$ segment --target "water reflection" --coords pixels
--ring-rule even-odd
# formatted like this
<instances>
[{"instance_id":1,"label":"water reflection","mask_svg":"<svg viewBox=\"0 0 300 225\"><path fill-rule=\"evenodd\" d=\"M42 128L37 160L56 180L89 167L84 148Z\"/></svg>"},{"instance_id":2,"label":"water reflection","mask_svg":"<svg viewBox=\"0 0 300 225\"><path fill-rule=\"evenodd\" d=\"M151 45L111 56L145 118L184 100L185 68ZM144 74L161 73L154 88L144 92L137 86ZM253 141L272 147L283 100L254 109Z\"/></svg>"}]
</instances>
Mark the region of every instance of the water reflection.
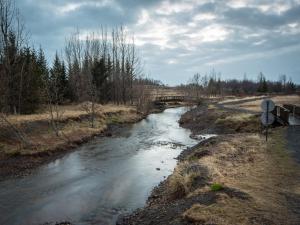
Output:
<instances>
[{"instance_id":1,"label":"water reflection","mask_svg":"<svg viewBox=\"0 0 300 225\"><path fill-rule=\"evenodd\" d=\"M193 146L197 142L190 138L190 131L180 128L177 122L181 114L185 112L187 108L166 109L162 114L154 114L129 128L123 128L118 137L97 139L92 143L86 145L58 160L38 169L35 173L25 178L2 182L0 186L0 224L20 225L25 224L40 224L46 222L52 222L64 220L68 220L77 224L88 224L92 222L98 224L113 224L118 215L143 206L152 188L172 172L176 164L175 159L185 146Z\"/></svg>"}]
</instances>

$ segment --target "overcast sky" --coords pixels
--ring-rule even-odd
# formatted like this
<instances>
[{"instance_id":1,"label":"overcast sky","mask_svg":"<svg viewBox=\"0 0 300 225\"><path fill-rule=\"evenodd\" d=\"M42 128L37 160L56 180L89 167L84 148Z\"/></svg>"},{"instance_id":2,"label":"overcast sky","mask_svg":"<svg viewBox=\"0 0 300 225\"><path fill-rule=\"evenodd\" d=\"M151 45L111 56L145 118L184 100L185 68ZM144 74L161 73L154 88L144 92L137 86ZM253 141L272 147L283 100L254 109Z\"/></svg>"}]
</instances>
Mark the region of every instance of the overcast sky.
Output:
<instances>
[{"instance_id":1,"label":"overcast sky","mask_svg":"<svg viewBox=\"0 0 300 225\"><path fill-rule=\"evenodd\" d=\"M53 58L55 51L63 49L65 38L77 28L85 32L99 29L101 24L111 28L122 24L135 35L135 40L145 64L145 72L151 77L172 85L186 82L196 71L202 74L209 73L213 68L222 74L222 79L237 78L243 78L245 72L248 78L255 79L261 70L269 79L276 80L280 74L285 74L300 84L300 0L213 0L111 0L17 0L17 4L25 20L27 28L30 32L32 41L37 48L40 44L44 48L48 58Z\"/></svg>"}]
</instances>

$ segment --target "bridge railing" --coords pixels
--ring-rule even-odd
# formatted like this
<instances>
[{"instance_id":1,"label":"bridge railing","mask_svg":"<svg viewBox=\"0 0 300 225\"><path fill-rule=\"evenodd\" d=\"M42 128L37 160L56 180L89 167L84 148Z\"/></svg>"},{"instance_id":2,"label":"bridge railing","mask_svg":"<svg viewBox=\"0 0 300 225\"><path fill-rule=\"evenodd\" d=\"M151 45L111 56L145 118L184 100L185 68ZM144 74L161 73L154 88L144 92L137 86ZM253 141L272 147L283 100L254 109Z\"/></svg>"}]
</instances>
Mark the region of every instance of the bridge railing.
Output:
<instances>
[{"instance_id":1,"label":"bridge railing","mask_svg":"<svg viewBox=\"0 0 300 225\"><path fill-rule=\"evenodd\" d=\"M292 115L295 116L299 117L300 115L300 107L295 105L287 104L282 105L284 106L278 106L277 104L272 112L272 113L276 118L276 120L280 123L284 125L288 125L289 123L290 114L294 114Z\"/></svg>"},{"instance_id":2,"label":"bridge railing","mask_svg":"<svg viewBox=\"0 0 300 225\"><path fill-rule=\"evenodd\" d=\"M300 117L300 107L296 105L289 104L285 104L282 106L290 111L290 113L291 113L295 116Z\"/></svg>"},{"instance_id":3,"label":"bridge railing","mask_svg":"<svg viewBox=\"0 0 300 225\"><path fill-rule=\"evenodd\" d=\"M161 97L157 97L156 96L155 101L183 101L196 100L196 98L188 96L159 96Z\"/></svg>"}]
</instances>

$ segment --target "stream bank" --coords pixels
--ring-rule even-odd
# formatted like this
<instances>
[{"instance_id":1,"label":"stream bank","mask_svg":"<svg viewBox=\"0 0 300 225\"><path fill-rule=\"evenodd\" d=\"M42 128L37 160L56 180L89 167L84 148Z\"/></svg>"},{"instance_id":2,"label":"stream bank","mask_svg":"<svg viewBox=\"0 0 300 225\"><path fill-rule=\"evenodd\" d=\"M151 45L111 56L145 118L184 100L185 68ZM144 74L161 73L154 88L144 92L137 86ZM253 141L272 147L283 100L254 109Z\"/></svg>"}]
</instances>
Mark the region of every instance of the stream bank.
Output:
<instances>
[{"instance_id":1,"label":"stream bank","mask_svg":"<svg viewBox=\"0 0 300 225\"><path fill-rule=\"evenodd\" d=\"M50 129L49 115L46 113L27 115L13 115L7 118L12 124L18 128L30 141L32 145L28 147L24 147L16 137L9 127L0 124L0 181L16 177L22 177L28 175L31 171L40 166L46 164L59 158L82 145L91 141L96 138L113 136L119 128L125 127L138 122L144 119L149 115L155 113L162 113L165 109L185 106L186 104L178 102L170 102L172 103L161 106L152 105L147 112L143 113L138 111L135 106L115 105L96 105L96 109L94 127L91 126L89 113L84 110L84 104L71 106L60 106L61 116L58 122L60 129L61 136L56 136L54 131Z\"/></svg>"},{"instance_id":2,"label":"stream bank","mask_svg":"<svg viewBox=\"0 0 300 225\"><path fill-rule=\"evenodd\" d=\"M112 108L105 111L97 113L95 116L95 125L91 129L89 116L85 113L73 113L69 115L67 110L66 116L59 120L59 124L61 131L61 135L57 136L49 128L49 122L47 118L43 118L38 120L31 119L19 122L15 125L24 132L33 144L33 145L27 148L23 148L19 142L10 131L10 130L5 127L0 127L1 134L0 137L0 150L0 181L16 177L22 177L28 175L31 171L40 166L55 160L63 156L67 153L77 148L83 144L87 143L98 137L108 137L113 135L119 127L128 126L144 119L147 115L139 112L132 107L118 106L109 107Z\"/></svg>"},{"instance_id":3,"label":"stream bank","mask_svg":"<svg viewBox=\"0 0 300 225\"><path fill-rule=\"evenodd\" d=\"M270 225L295 225L300 224L300 188L300 169L286 149L285 128L276 128L271 131L270 141L266 144L260 133L259 117L256 115L218 108L215 104L206 104L191 110L181 116L180 122L181 126L191 129L194 136L210 133L219 135L181 152L177 166L172 174L152 191L151 195L148 199L146 207L137 210L131 214L120 217L117 225L165 225L212 224L225 225L232 224L259 225L263 224Z\"/></svg>"}]
</instances>

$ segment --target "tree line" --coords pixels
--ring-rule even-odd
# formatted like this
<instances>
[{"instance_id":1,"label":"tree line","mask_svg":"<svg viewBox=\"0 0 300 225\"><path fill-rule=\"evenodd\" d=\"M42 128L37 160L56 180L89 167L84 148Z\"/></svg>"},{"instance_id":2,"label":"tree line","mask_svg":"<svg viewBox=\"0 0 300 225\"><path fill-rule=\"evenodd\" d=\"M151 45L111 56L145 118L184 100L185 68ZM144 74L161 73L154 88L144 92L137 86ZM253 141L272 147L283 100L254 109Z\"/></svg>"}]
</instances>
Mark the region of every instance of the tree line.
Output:
<instances>
[{"instance_id":1,"label":"tree line","mask_svg":"<svg viewBox=\"0 0 300 225\"><path fill-rule=\"evenodd\" d=\"M233 79L225 80L221 80L221 74L217 73L213 70L209 75L206 74L202 76L198 73L197 73L190 79L186 85L180 85L179 88L185 90L188 94L199 98L205 96L231 95L252 95L268 93L285 94L292 94L297 92L300 88L293 82L291 78L288 79L286 75L280 75L277 81L273 81L267 80L263 73L259 73L257 80L249 80L245 74L242 80Z\"/></svg>"},{"instance_id":2,"label":"tree line","mask_svg":"<svg viewBox=\"0 0 300 225\"><path fill-rule=\"evenodd\" d=\"M0 112L25 114L35 112L43 104L56 104L75 103L87 101L94 103L103 103L112 102L118 104L132 104L138 101L141 85L156 84L159 82L143 78L141 61L134 42L134 38L121 26L108 31L106 28L102 27L98 32L86 34L82 34L79 30L67 38L65 47L61 54L56 53L53 63L48 63L42 47L37 50L33 47L28 47L28 40L24 26L21 21L18 10L15 6L14 2L10 0L0 0L0 77L1 81L0 86Z\"/></svg>"},{"instance_id":3,"label":"tree line","mask_svg":"<svg viewBox=\"0 0 300 225\"><path fill-rule=\"evenodd\" d=\"M27 33L17 8L12 0L0 0L0 113L28 114L36 112L42 104L57 105L71 103L91 102L89 111L93 111L94 104L112 102L118 104L137 104L142 110L147 99L144 89L145 85L162 86L161 82L143 78L142 63L136 48L134 38L122 26L109 30L101 26L98 32L84 33L77 31L69 36L66 40L65 47L60 54L56 53L53 62L47 62L43 49L30 47ZM213 96L224 94L252 94L272 92L277 93L294 93L298 87L283 74L278 81L267 81L263 73L259 74L257 81L250 80L245 77L243 80L221 80L220 75L213 71L210 75L202 75L198 73L193 76L187 85L182 85L181 88L196 96L204 95Z\"/></svg>"}]
</instances>

